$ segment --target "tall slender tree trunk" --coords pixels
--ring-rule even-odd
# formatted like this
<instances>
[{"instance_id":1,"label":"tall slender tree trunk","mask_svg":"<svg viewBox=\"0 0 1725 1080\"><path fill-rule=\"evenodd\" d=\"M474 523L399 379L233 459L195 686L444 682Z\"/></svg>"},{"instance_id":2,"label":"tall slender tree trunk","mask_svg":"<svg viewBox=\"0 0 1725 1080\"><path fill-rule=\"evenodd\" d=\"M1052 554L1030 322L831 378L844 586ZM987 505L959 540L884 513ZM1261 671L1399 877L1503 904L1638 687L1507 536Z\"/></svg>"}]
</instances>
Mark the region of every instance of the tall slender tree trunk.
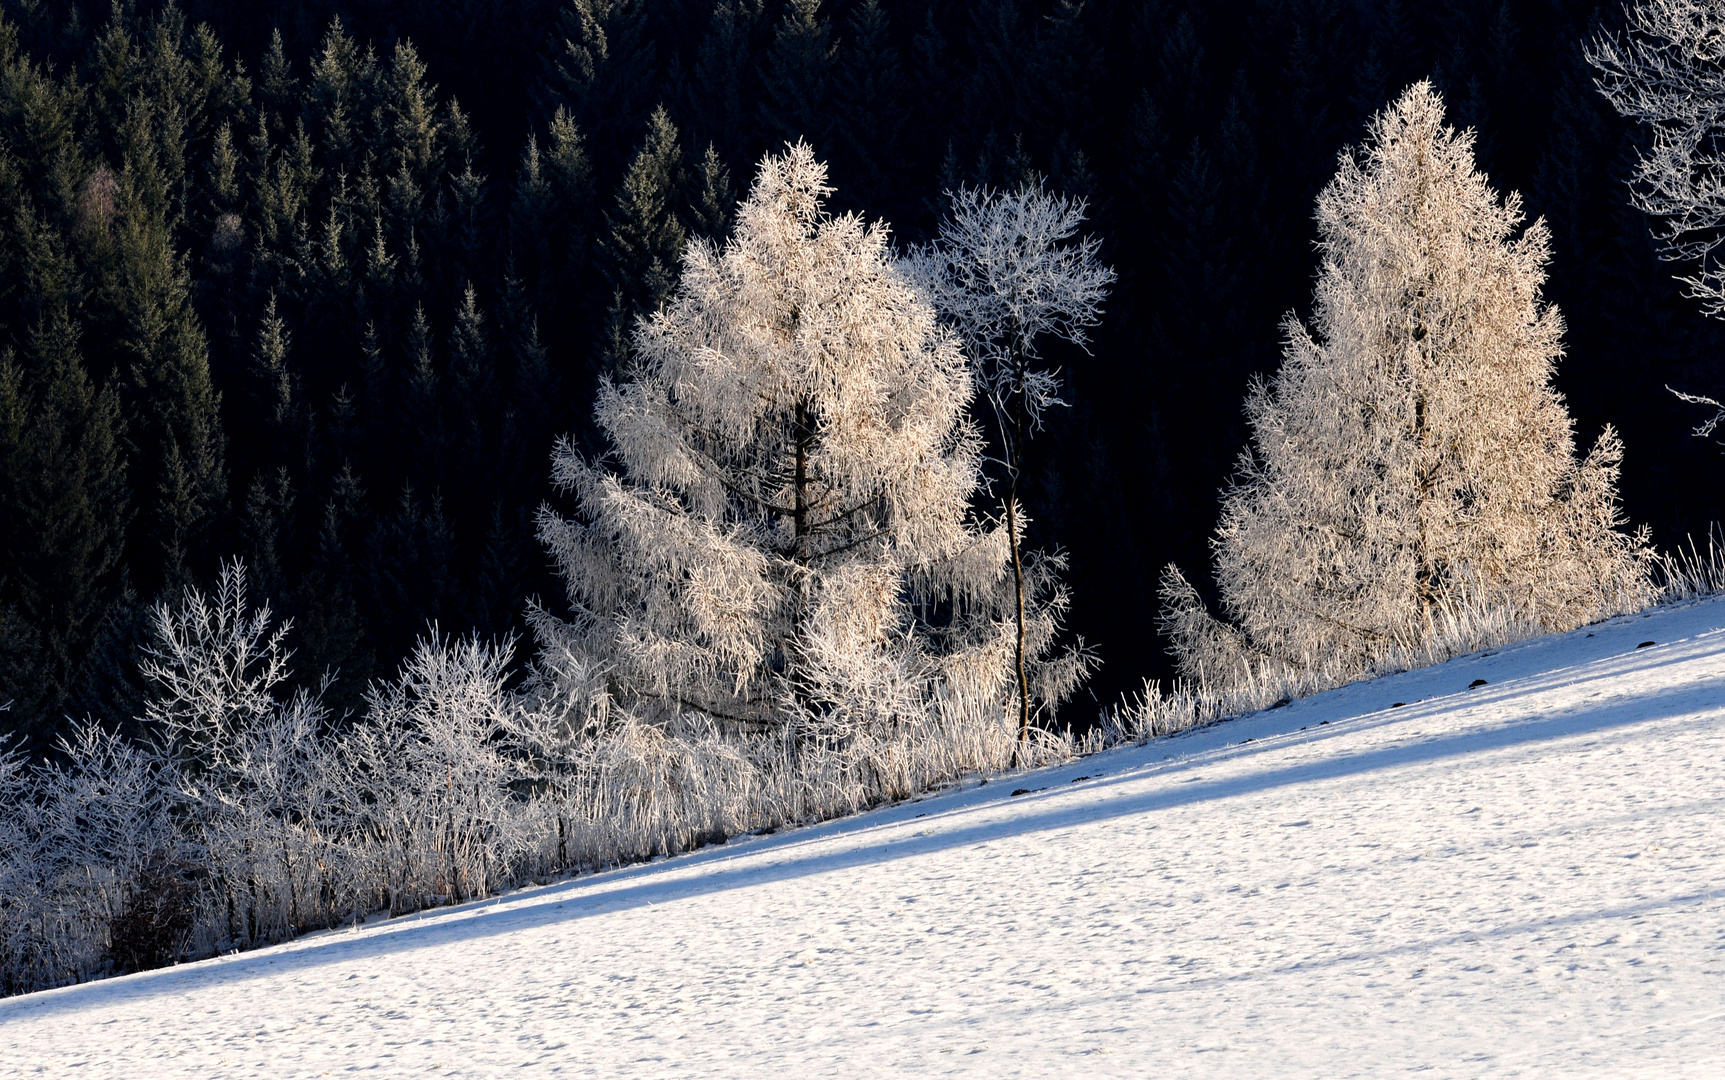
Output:
<instances>
[{"instance_id":1,"label":"tall slender tree trunk","mask_svg":"<svg viewBox=\"0 0 1725 1080\"><path fill-rule=\"evenodd\" d=\"M807 401L802 401L797 406L795 431L793 515L794 533L794 558L806 568L810 557L809 540L808 459L813 440L813 426Z\"/></svg>"},{"instance_id":2,"label":"tall slender tree trunk","mask_svg":"<svg viewBox=\"0 0 1725 1080\"><path fill-rule=\"evenodd\" d=\"M790 637L786 644L786 675L790 674L800 650L799 640L812 606L809 568L812 557L812 510L809 494L809 459L815 438L813 418L807 399L799 402L796 411L794 439L793 510L793 539L792 560L797 567L798 577L795 585L797 596ZM791 692L799 705L808 705L804 690L794 678L790 680Z\"/></svg>"},{"instance_id":3,"label":"tall slender tree trunk","mask_svg":"<svg viewBox=\"0 0 1725 1080\"><path fill-rule=\"evenodd\" d=\"M1015 665L1019 694L1019 719L1017 741L1014 754L1014 764L1020 766L1024 763L1030 725L1030 715L1026 661L1026 628L1024 574L1017 516L1018 489L1021 470L1025 419L1024 382L1026 373L1024 356L1015 350L1014 363L1015 384L1011 408L1013 429L1008 450L1008 480L1007 514L1015 590Z\"/></svg>"}]
</instances>

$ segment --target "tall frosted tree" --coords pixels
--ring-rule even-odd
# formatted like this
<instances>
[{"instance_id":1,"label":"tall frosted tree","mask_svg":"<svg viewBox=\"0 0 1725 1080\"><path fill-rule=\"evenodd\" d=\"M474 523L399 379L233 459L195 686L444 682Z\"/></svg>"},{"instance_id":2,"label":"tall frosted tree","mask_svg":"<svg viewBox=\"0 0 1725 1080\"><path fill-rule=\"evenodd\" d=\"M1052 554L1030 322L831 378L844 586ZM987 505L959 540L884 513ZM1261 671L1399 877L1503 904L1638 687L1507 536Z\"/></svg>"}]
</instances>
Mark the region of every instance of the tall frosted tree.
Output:
<instances>
[{"instance_id":1,"label":"tall frosted tree","mask_svg":"<svg viewBox=\"0 0 1725 1080\"><path fill-rule=\"evenodd\" d=\"M1187 674L1222 679L1250 659L1358 671L1399 649L1417 648L1461 609L1498 609L1554 630L1572 627L1646 596L1644 543L1621 532L1614 490L1622 445L1608 427L1585 460L1575 459L1571 418L1551 382L1564 328L1559 312L1540 300L1550 242L1542 220L1525 227L1518 197L1500 198L1473 164L1472 134L1447 127L1439 94L1422 81L1374 119L1364 147L1343 154L1338 173L1317 200L1321 267L1311 329L1288 317L1283 365L1273 378L1254 387L1245 406L1253 437L1224 500L1214 547L1217 585L1230 626L1206 614L1192 589L1172 566L1164 578L1164 624Z\"/></svg>"},{"instance_id":2,"label":"tall frosted tree","mask_svg":"<svg viewBox=\"0 0 1725 1080\"><path fill-rule=\"evenodd\" d=\"M636 322L629 381L602 387L596 411L617 471L582 459L566 441L554 454L554 476L580 503L574 521L542 510L539 528L567 583L571 619L536 614L542 659L563 694L664 727L694 722L738 734L801 732L804 745L838 746L862 734L901 730L934 715L966 710L1011 752L1011 628L1007 532L977 526L970 512L980 484L980 442L967 413L974 390L960 345L893 259L885 226L825 213L826 169L800 141L782 156L766 158L727 243L689 242L675 293L659 311ZM1031 653L1042 701L1060 698L1083 672L1080 657L1049 655L1064 595L1044 587L1031 603Z\"/></svg>"},{"instance_id":3,"label":"tall frosted tree","mask_svg":"<svg viewBox=\"0 0 1725 1080\"><path fill-rule=\"evenodd\" d=\"M1033 707L1028 675L1026 606L1029 596L1025 553L1021 544L1024 523L1018 503L1027 442L1050 407L1061 404L1059 373L1041 367L1040 345L1051 338L1088 348L1088 331L1098 323L1103 300L1116 275L1097 258L1099 241L1076 235L1086 213L1083 199L1068 199L1027 183L1009 192L964 187L952 195L952 207L936 242L915 258L916 273L942 315L955 328L995 411L1001 452L998 462L1006 480L1004 511L1010 541L1016 627L1015 650L1020 740L1027 739Z\"/></svg>"}]
</instances>

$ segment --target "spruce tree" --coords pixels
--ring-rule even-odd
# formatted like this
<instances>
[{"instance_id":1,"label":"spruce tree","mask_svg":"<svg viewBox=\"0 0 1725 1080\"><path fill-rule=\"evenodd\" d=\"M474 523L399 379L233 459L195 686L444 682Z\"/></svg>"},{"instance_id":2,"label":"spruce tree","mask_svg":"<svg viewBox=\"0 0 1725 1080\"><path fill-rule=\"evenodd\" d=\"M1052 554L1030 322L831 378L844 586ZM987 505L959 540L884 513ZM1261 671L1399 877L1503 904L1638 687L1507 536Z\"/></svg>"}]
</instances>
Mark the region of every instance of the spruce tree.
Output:
<instances>
[{"instance_id":1,"label":"spruce tree","mask_svg":"<svg viewBox=\"0 0 1725 1080\"><path fill-rule=\"evenodd\" d=\"M844 164L854 199L862 206L880 208L894 186L895 172L903 167L901 139L912 109L911 87L898 52L890 37L888 15L876 0L865 0L847 18L845 38L836 50L832 80L834 156Z\"/></svg>"},{"instance_id":2,"label":"spruce tree","mask_svg":"<svg viewBox=\"0 0 1725 1080\"><path fill-rule=\"evenodd\" d=\"M649 31L647 6L644 0L573 0L560 14L555 34L557 42L542 93L547 114L563 107L607 155L623 149L653 106L659 65L656 45Z\"/></svg>"},{"instance_id":3,"label":"spruce tree","mask_svg":"<svg viewBox=\"0 0 1725 1080\"><path fill-rule=\"evenodd\" d=\"M617 192L614 211L607 218L608 229L600 244L607 279L614 294L605 337L605 369L615 371L625 358L627 330L637 316L652 312L671 294L687 233L678 214L688 182L678 131L662 107L654 110L648 122L645 142L630 165Z\"/></svg>"},{"instance_id":4,"label":"spruce tree","mask_svg":"<svg viewBox=\"0 0 1725 1080\"><path fill-rule=\"evenodd\" d=\"M689 98L684 112L694 118L695 135L716 145L720 157L726 160L749 160L757 143L753 131L758 114L755 103L759 90L756 38L764 33L764 0L717 0L699 48L688 90Z\"/></svg>"},{"instance_id":5,"label":"spruce tree","mask_svg":"<svg viewBox=\"0 0 1725 1080\"><path fill-rule=\"evenodd\" d=\"M122 330L118 340L133 482L137 491L154 505L138 519L139 531L133 540L134 567L148 586L185 584L187 557L202 544L222 507L226 491L223 438L204 334L191 305L183 256L173 248L162 208L150 206L132 175L121 180L120 234L113 301Z\"/></svg>"},{"instance_id":6,"label":"spruce tree","mask_svg":"<svg viewBox=\"0 0 1725 1080\"><path fill-rule=\"evenodd\" d=\"M0 624L0 702L15 702L5 721L15 730L25 728L34 750L45 750L58 726L56 715L73 690L102 623L119 590L119 570L128 515L119 403L112 387L94 388L78 353L76 329L63 309L48 316L31 334L26 355L0 354L0 553Z\"/></svg>"},{"instance_id":7,"label":"spruce tree","mask_svg":"<svg viewBox=\"0 0 1725 1080\"><path fill-rule=\"evenodd\" d=\"M828 20L820 14L820 0L790 0L764 64L762 116L769 131L785 140L805 139L819 147L826 147L831 120L829 106L835 49Z\"/></svg>"}]
</instances>

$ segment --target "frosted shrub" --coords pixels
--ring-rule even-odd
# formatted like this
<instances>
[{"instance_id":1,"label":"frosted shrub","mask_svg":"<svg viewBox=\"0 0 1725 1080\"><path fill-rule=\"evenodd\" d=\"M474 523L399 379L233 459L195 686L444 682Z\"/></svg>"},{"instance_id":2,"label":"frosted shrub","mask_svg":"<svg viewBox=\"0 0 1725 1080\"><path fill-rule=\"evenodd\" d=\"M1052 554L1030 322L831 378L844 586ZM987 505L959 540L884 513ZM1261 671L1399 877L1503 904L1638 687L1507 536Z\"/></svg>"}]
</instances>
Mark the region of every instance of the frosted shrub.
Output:
<instances>
[{"instance_id":1,"label":"frosted shrub","mask_svg":"<svg viewBox=\"0 0 1725 1080\"><path fill-rule=\"evenodd\" d=\"M168 811L160 766L143 750L93 724L80 724L61 746L62 760L26 770L15 754L0 755L0 795L7 809L0 837L0 987L15 992L85 980L140 965L138 952L124 936L124 915L144 897L151 867L183 868L184 842ZM165 913L173 931L144 957L147 963L164 963L190 948L190 888L175 891L180 910Z\"/></svg>"},{"instance_id":2,"label":"frosted shrub","mask_svg":"<svg viewBox=\"0 0 1725 1080\"><path fill-rule=\"evenodd\" d=\"M435 634L418 645L395 682L371 688L367 723L348 745L356 767L350 784L360 793L356 814L361 831L379 847L375 864L393 912L412 909L434 895L447 903L486 896L511 879L511 865L522 845L520 816L511 786L518 773L506 740L513 700L504 687L512 646L491 646L472 639L451 642Z\"/></svg>"},{"instance_id":3,"label":"frosted shrub","mask_svg":"<svg viewBox=\"0 0 1725 1080\"><path fill-rule=\"evenodd\" d=\"M1687 547L1680 546L1670 553L1661 553L1655 564L1656 573L1661 583L1661 598L1666 602L1678 602L1725 593L1725 546L1716 527L1710 530L1705 550L1698 547L1693 537L1688 538Z\"/></svg>"},{"instance_id":4,"label":"frosted shrub","mask_svg":"<svg viewBox=\"0 0 1725 1080\"><path fill-rule=\"evenodd\" d=\"M173 809L200 864L204 884L197 947L203 951L276 940L311 927L330 925L340 917L341 822L334 817L336 773L327 734L328 714L315 694L285 691L291 655L284 642L291 624L273 625L269 606L249 608L244 567L237 562L223 566L213 598L189 588L179 608L159 604L154 613L156 636L140 669L155 690L144 717L172 789Z\"/></svg>"}]
</instances>

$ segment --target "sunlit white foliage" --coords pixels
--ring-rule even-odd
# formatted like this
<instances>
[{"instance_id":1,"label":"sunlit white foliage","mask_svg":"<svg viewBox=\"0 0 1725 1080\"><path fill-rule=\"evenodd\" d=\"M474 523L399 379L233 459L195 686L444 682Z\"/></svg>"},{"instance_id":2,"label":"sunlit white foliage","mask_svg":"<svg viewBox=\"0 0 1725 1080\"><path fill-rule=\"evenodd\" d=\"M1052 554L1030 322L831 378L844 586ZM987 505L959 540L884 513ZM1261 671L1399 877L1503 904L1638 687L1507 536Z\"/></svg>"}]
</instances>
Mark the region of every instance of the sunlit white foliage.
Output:
<instances>
[{"instance_id":1,"label":"sunlit white foliage","mask_svg":"<svg viewBox=\"0 0 1725 1080\"><path fill-rule=\"evenodd\" d=\"M361 765L368 807L360 814L368 833L399 853L394 876L387 882L392 910L403 910L405 894L421 891L454 902L488 895L509 878L511 862L521 845L511 784L518 774L507 740L509 715L516 706L504 687L512 646L489 646L475 639L448 641L435 634L419 643L397 680L371 689L365 733L355 742L352 759Z\"/></svg>"},{"instance_id":2,"label":"sunlit white foliage","mask_svg":"<svg viewBox=\"0 0 1725 1080\"><path fill-rule=\"evenodd\" d=\"M268 603L253 611L247 603L245 570L238 561L222 565L214 598L189 589L181 606L158 602L151 616L156 639L146 649L140 671L155 689L144 717L171 757L186 763L192 771L214 773L216 783L226 782L242 766L237 757L245 736L276 708L274 693L288 677L290 653L284 643L292 621L271 629L272 615Z\"/></svg>"},{"instance_id":3,"label":"sunlit white foliage","mask_svg":"<svg viewBox=\"0 0 1725 1080\"><path fill-rule=\"evenodd\" d=\"M1550 244L1542 221L1523 229L1519 199L1500 199L1473 165L1471 134L1444 126L1441 98L1422 82L1374 119L1366 146L1343 155L1337 175L1317 201L1321 257L1312 332L1290 316L1283 366L1272 380L1255 385L1246 406L1253 440L1223 501L1215 549L1216 577L1228 623L1215 621L1173 567L1164 578L1164 624L1186 674L1215 684L1269 669L1329 671L1347 678L1418 655L1465 611L1504 611L1516 625L1559 630L1651 601L1644 540L1623 534L1614 490L1622 446L1609 427L1586 459L1575 460L1570 419L1551 381L1563 329L1558 313L1539 299Z\"/></svg>"},{"instance_id":4,"label":"sunlit white foliage","mask_svg":"<svg viewBox=\"0 0 1725 1080\"><path fill-rule=\"evenodd\" d=\"M685 850L745 830L830 816L978 771L1066 756L1071 740L1048 730L1015 745L1009 530L972 516L981 476L968 368L955 339L893 259L884 227L823 213L824 170L803 146L766 162L731 243L692 246L673 302L637 329L632 380L603 390L599 414L616 454L592 465L562 445L553 464L582 507L574 522L544 512L540 529L569 582L572 618L533 613L540 649L525 693L507 685L511 646L429 636L391 679L370 686L361 716L331 717L318 691L293 687L286 626L247 602L244 566L225 565L213 596L189 588L179 603L159 605L142 669L152 688L141 744L88 724L53 765L0 756L0 990L32 989L271 941L385 908L393 915L484 896L521 881ZM1083 677L1086 656L1054 647L1066 601L1057 557L1025 560L1027 650L1037 706L1053 706Z\"/></svg>"}]
</instances>

